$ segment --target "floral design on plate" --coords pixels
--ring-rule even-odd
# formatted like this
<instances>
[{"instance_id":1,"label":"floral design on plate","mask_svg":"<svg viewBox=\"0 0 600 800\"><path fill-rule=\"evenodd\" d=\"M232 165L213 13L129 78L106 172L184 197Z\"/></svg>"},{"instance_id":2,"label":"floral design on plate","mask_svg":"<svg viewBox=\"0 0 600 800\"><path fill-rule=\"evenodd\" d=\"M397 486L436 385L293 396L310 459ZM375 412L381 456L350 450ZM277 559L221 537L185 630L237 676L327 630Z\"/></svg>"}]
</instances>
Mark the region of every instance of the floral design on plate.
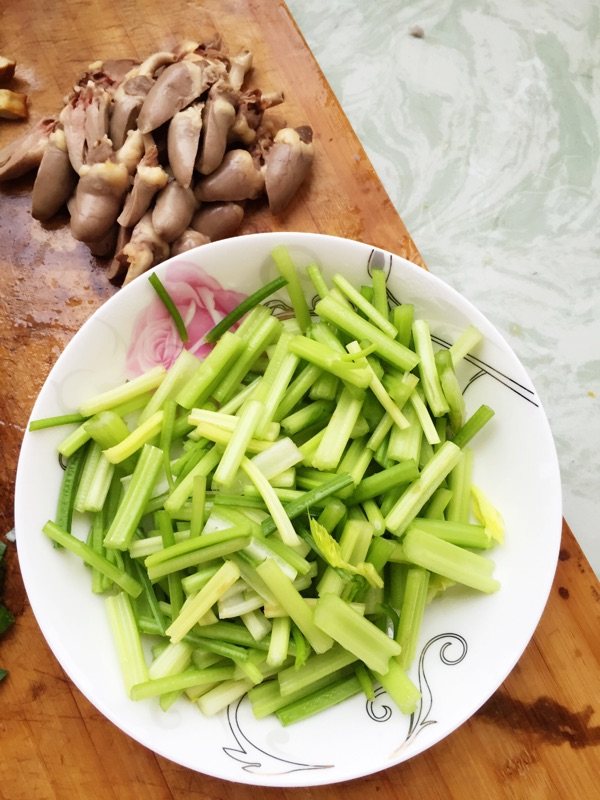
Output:
<instances>
[{"instance_id":1,"label":"floral design on plate","mask_svg":"<svg viewBox=\"0 0 600 800\"><path fill-rule=\"evenodd\" d=\"M204 335L240 303L247 296L240 292L224 289L218 281L193 262L176 262L171 265L163 281L164 285L179 311L186 326L189 339L184 346L197 357L205 357L212 347L204 342ZM138 314L134 324L131 339L126 356L126 375L130 380L158 365L169 368L182 350L183 345L172 319L161 300L157 297Z\"/></svg>"}]
</instances>

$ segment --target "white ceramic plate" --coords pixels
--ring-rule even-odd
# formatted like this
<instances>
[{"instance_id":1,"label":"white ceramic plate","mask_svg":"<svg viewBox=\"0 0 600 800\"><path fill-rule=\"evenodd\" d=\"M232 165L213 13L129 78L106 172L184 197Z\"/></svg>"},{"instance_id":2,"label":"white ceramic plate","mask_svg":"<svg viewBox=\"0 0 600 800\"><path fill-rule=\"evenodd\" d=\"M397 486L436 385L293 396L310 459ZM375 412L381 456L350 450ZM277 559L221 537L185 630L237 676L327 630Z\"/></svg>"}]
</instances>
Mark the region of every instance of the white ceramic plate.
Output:
<instances>
[{"instance_id":1,"label":"white ceramic plate","mask_svg":"<svg viewBox=\"0 0 600 800\"><path fill-rule=\"evenodd\" d=\"M488 699L510 672L532 636L547 599L556 565L561 525L561 494L557 459L547 419L527 373L500 334L467 300L434 276L401 258L354 241L312 234L280 233L245 236L211 244L161 264L156 271L177 299L195 338L238 299L227 290L249 293L276 276L269 253L276 244L286 243L299 267L316 260L327 276L340 270L356 285L366 282L371 268L385 268L391 293L396 300L415 303L417 314L428 319L439 343L450 343L467 324L473 323L485 334L485 343L460 371L469 411L484 402L496 409L494 418L472 443L475 453L475 479L502 512L506 525L506 544L492 553L502 589L492 596L457 590L428 607L412 677L422 690L422 701L414 716L403 716L380 690L373 704L358 696L317 717L284 729L275 718L255 721L245 699L215 718L204 718L193 704L181 700L166 714L152 701L133 703L125 694L102 600L91 593L89 572L73 555L55 550L40 529L54 515L61 477L55 449L65 430L52 429L25 435L18 468L15 508L17 542L21 569L32 608L43 633L63 668L86 697L118 727L150 749L189 768L231 781L272 786L318 785L351 779L384 769L422 752L455 730ZM32 419L73 411L81 400L115 385L160 360L171 360L179 346L171 324L144 276L125 287L100 308L70 342L52 370L32 411Z\"/></svg>"}]
</instances>

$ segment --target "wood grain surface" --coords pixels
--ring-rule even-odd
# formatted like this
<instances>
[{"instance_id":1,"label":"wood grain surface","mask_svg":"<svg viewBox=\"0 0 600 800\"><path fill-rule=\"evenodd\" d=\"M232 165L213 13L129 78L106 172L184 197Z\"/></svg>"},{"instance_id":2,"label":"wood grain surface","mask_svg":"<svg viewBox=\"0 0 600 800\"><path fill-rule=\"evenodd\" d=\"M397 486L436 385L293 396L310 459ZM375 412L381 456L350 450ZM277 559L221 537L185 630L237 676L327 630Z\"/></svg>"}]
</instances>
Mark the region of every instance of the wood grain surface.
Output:
<instances>
[{"instance_id":1,"label":"wood grain surface","mask_svg":"<svg viewBox=\"0 0 600 800\"><path fill-rule=\"evenodd\" d=\"M0 798L8 800L60 800L77 798L239 800L261 797L333 800L367 798L513 798L518 799L599 798L600 748L600 587L566 523L560 558L549 601L535 636L508 679L484 706L456 732L425 753L397 767L351 783L311 789L261 789L220 781L191 771L158 757L119 731L84 698L65 675L43 640L24 594L15 548L9 546L5 601L18 619L0 643L0 665L11 673L0 685ZM245 221L243 232L270 230L317 231L364 240L420 262L420 256L283 3L272 0L212 0L170 3L153 0L61 0L54 2L5 0L0 13L0 51L18 60L16 87L30 95L31 120L59 111L62 99L79 73L94 59L132 56L140 58L187 38L203 38L218 29L231 50L248 45L255 55L254 83L264 89L283 89L287 100L280 111L291 125L310 124L315 132L317 155L313 175L288 212L277 220L259 209ZM44 227L30 218L30 177L0 188L0 533L13 528L14 477L21 439L34 399L54 361L75 331L116 289L107 280L104 265L70 237L64 218ZM0 148L27 125L0 121Z\"/></svg>"}]
</instances>

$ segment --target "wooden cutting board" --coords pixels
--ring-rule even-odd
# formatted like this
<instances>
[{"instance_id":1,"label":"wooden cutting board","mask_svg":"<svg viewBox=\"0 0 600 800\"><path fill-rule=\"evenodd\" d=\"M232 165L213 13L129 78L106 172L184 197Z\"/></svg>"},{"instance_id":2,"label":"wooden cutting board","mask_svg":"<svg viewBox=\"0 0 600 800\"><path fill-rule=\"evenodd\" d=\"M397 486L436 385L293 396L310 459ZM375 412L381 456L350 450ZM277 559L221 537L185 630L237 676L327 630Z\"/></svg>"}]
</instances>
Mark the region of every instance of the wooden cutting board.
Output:
<instances>
[{"instance_id":1,"label":"wooden cutting board","mask_svg":"<svg viewBox=\"0 0 600 800\"><path fill-rule=\"evenodd\" d=\"M317 154L313 176L287 214L276 221L266 213L256 213L245 222L243 232L270 230L316 231L364 240L422 264L419 254L283 3L275 0L208 0L173 4L154 0L59 0L52 2L8 0L0 14L1 50L19 61L17 86L29 94L32 119L56 112L75 77L95 58L141 57L186 38L202 38L218 29L231 49L249 45L255 55L255 83L263 89L283 89L287 100L281 110L290 125L309 123L315 131ZM352 783L312 789L259 789L258 797L342 799L424 797L430 800L453 798L599 799L600 745L600 587L566 523L560 558L548 605L533 639L508 679L489 701L455 733L425 753L397 767ZM72 798L250 800L257 796L257 789L213 779L170 763L134 742L101 716L69 681L44 642L26 600L14 547L9 548L5 600L18 619L0 645L0 665L11 673L0 685L0 797L6 800L39 800ZM22 435L35 397L61 349L86 318L116 290L106 280L105 267L70 237L64 218L44 228L30 218L30 178L0 188L0 532L11 530L15 469ZM0 121L0 147L26 126Z\"/></svg>"}]
</instances>

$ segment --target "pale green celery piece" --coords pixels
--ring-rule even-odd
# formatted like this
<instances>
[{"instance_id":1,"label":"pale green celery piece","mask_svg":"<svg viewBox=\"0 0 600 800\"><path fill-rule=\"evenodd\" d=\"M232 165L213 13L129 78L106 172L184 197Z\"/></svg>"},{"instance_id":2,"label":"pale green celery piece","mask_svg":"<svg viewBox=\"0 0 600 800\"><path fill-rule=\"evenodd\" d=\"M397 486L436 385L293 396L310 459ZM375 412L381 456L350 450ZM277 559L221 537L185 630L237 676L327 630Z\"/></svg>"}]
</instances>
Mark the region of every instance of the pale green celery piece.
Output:
<instances>
[{"instance_id":1,"label":"pale green celery piece","mask_svg":"<svg viewBox=\"0 0 600 800\"><path fill-rule=\"evenodd\" d=\"M214 666L201 670L190 668L179 673L141 682L132 687L130 694L132 700L140 700L160 696L173 691L183 690L206 684L212 684L218 681L226 681L231 679L235 670L235 666Z\"/></svg>"},{"instance_id":2,"label":"pale green celery piece","mask_svg":"<svg viewBox=\"0 0 600 800\"><path fill-rule=\"evenodd\" d=\"M366 664L368 668L386 674L391 656L399 655L401 648L394 640L390 638L371 622L351 608L344 600L333 594L326 594L319 598L314 613L314 623L335 641Z\"/></svg>"},{"instance_id":3,"label":"pale green celery piece","mask_svg":"<svg viewBox=\"0 0 600 800\"><path fill-rule=\"evenodd\" d=\"M319 266L315 263L311 263L306 268L306 273L311 281L319 297L323 298L328 294L329 288L326 283Z\"/></svg>"},{"instance_id":4,"label":"pale green celery piece","mask_svg":"<svg viewBox=\"0 0 600 800\"><path fill-rule=\"evenodd\" d=\"M369 433L370 429L369 424L365 417L360 413L359 416L350 434L350 439L354 439L362 437Z\"/></svg>"},{"instance_id":5,"label":"pale green celery piece","mask_svg":"<svg viewBox=\"0 0 600 800\"><path fill-rule=\"evenodd\" d=\"M488 549L492 544L492 538L488 529L481 525L424 517L415 517L409 528L416 528L435 535L440 538L462 547L481 549Z\"/></svg>"},{"instance_id":6,"label":"pale green celery piece","mask_svg":"<svg viewBox=\"0 0 600 800\"><path fill-rule=\"evenodd\" d=\"M287 657L291 626L291 619L287 616L277 618L272 621L272 627L267 658L267 662L271 667L276 668L280 667L284 662Z\"/></svg>"},{"instance_id":7,"label":"pale green celery piece","mask_svg":"<svg viewBox=\"0 0 600 800\"><path fill-rule=\"evenodd\" d=\"M442 444L422 471L419 476L403 493L386 516L386 523L387 529L396 535L401 535L456 464L460 456L460 448L448 441Z\"/></svg>"},{"instance_id":8,"label":"pale green celery piece","mask_svg":"<svg viewBox=\"0 0 600 800\"><path fill-rule=\"evenodd\" d=\"M133 540L129 548L129 554L133 559L145 558L150 555L163 549L163 543L161 535L156 535L151 531L147 537ZM185 541L190 538L190 533L188 529L174 532L175 542Z\"/></svg>"},{"instance_id":9,"label":"pale green celery piece","mask_svg":"<svg viewBox=\"0 0 600 800\"><path fill-rule=\"evenodd\" d=\"M360 485L356 489L350 499L353 504L361 503L384 494L390 490L402 490L403 486L415 480L419 476L419 471L414 460L406 460L375 473L363 479Z\"/></svg>"},{"instance_id":10,"label":"pale green celery piece","mask_svg":"<svg viewBox=\"0 0 600 800\"><path fill-rule=\"evenodd\" d=\"M126 690L131 697L132 687L148 680L148 670L137 625L129 596L124 591L117 594L106 596L105 602L109 623L114 640Z\"/></svg>"},{"instance_id":11,"label":"pale green celery piece","mask_svg":"<svg viewBox=\"0 0 600 800\"><path fill-rule=\"evenodd\" d=\"M295 354L288 351L283 358L280 365L274 364L277 368L277 372L270 387L268 395L264 402L265 408L265 414L263 424L257 431L257 436L263 436L265 428L272 423L275 418L278 408L287 395L290 388L290 384L300 360ZM286 348L288 348L288 340L287 337L284 341ZM283 334L280 340L284 338Z\"/></svg>"},{"instance_id":12,"label":"pale green celery piece","mask_svg":"<svg viewBox=\"0 0 600 800\"><path fill-rule=\"evenodd\" d=\"M424 436L429 444L435 445L440 443L440 439L434 422L419 389L417 389L410 395L410 402L416 413L420 425L423 431Z\"/></svg>"},{"instance_id":13,"label":"pale green celery piece","mask_svg":"<svg viewBox=\"0 0 600 800\"><path fill-rule=\"evenodd\" d=\"M301 688L297 691L283 695L280 690L278 680L266 681L250 690L248 694L253 713L256 719L261 719L275 712L279 709L337 681L353 674L352 667L346 667L315 681L306 688Z\"/></svg>"},{"instance_id":14,"label":"pale green celery piece","mask_svg":"<svg viewBox=\"0 0 600 800\"><path fill-rule=\"evenodd\" d=\"M324 371L317 379L309 391L309 396L311 400L319 400L334 401L337 395L339 386L339 378L330 372Z\"/></svg>"},{"instance_id":15,"label":"pale green celery piece","mask_svg":"<svg viewBox=\"0 0 600 800\"><path fill-rule=\"evenodd\" d=\"M312 460L315 467L321 470L336 470L350 437L351 433L360 413L364 399L364 392L358 391L353 387L345 385L341 393L335 409L327 426L323 437Z\"/></svg>"},{"instance_id":16,"label":"pale green celery piece","mask_svg":"<svg viewBox=\"0 0 600 800\"><path fill-rule=\"evenodd\" d=\"M256 642L262 641L271 631L272 624L260 610L260 606L255 609L240 615L242 621Z\"/></svg>"},{"instance_id":17,"label":"pale green celery piece","mask_svg":"<svg viewBox=\"0 0 600 800\"><path fill-rule=\"evenodd\" d=\"M197 704L203 714L207 716L213 716L225 709L229 705L245 695L253 685L251 680L246 678L237 680L225 680L203 695L197 700Z\"/></svg>"},{"instance_id":18,"label":"pale green celery piece","mask_svg":"<svg viewBox=\"0 0 600 800\"><path fill-rule=\"evenodd\" d=\"M386 601L392 608L398 612L400 611L404 594L408 565L402 561L394 560L394 554L392 553L389 558L389 562L386 568L387 576L385 587L385 597Z\"/></svg>"},{"instance_id":19,"label":"pale green celery piece","mask_svg":"<svg viewBox=\"0 0 600 800\"><path fill-rule=\"evenodd\" d=\"M179 510L189 498L192 494L194 486L194 481L197 476L207 477L217 465L221 457L221 452L216 445L211 448L190 471L184 478L177 482L173 491L169 494L164 503L164 507L167 512L173 513Z\"/></svg>"},{"instance_id":20,"label":"pale green celery piece","mask_svg":"<svg viewBox=\"0 0 600 800\"><path fill-rule=\"evenodd\" d=\"M256 389L262 377L258 376L248 384L242 387L239 392L226 403L221 406L219 411L221 414L234 415L252 395ZM202 406L205 410L206 405Z\"/></svg>"},{"instance_id":21,"label":"pale green celery piece","mask_svg":"<svg viewBox=\"0 0 600 800\"><path fill-rule=\"evenodd\" d=\"M194 537L200 535L204 526L206 519L206 476L196 474L193 478L191 503L192 503L190 526L190 536Z\"/></svg>"},{"instance_id":22,"label":"pale green celery piece","mask_svg":"<svg viewBox=\"0 0 600 800\"><path fill-rule=\"evenodd\" d=\"M456 341L452 345L449 349L454 367L482 341L483 337L482 333L474 325L469 325L460 335Z\"/></svg>"},{"instance_id":23,"label":"pale green celery piece","mask_svg":"<svg viewBox=\"0 0 600 800\"><path fill-rule=\"evenodd\" d=\"M274 561L265 561L256 567L256 571L259 576L266 584L269 590L300 630L316 653L323 653L331 647L332 639L316 626L313 617L313 611L293 585L292 581L285 575Z\"/></svg>"},{"instance_id":24,"label":"pale green celery piece","mask_svg":"<svg viewBox=\"0 0 600 800\"><path fill-rule=\"evenodd\" d=\"M218 486L226 488L232 484L246 452L247 447L257 428L264 413L264 404L259 400L251 399L240 412L239 420L216 468L212 481Z\"/></svg>"},{"instance_id":25,"label":"pale green celery piece","mask_svg":"<svg viewBox=\"0 0 600 800\"><path fill-rule=\"evenodd\" d=\"M155 679L164 677L182 672L188 668L192 659L193 647L188 643L183 641L176 644L168 643L164 649L157 655L148 668L148 679ZM142 682L142 680L136 682Z\"/></svg>"},{"instance_id":26,"label":"pale green celery piece","mask_svg":"<svg viewBox=\"0 0 600 800\"><path fill-rule=\"evenodd\" d=\"M199 423L196 428L198 435L217 445L222 449L226 447L232 437L233 433L227 429L208 423ZM255 454L263 451L267 449L271 446L272 442L265 440L260 440L251 438L247 447L247 452Z\"/></svg>"},{"instance_id":27,"label":"pale green celery piece","mask_svg":"<svg viewBox=\"0 0 600 800\"><path fill-rule=\"evenodd\" d=\"M317 400L307 405L281 420L281 425L285 432L290 436L295 434L316 423L324 423L331 415L333 408L332 403L324 400Z\"/></svg>"},{"instance_id":28,"label":"pale green celery piece","mask_svg":"<svg viewBox=\"0 0 600 800\"><path fill-rule=\"evenodd\" d=\"M252 661L248 660L237 662L233 677L234 680L243 679L247 679L254 685L259 685L263 680L263 676L261 671Z\"/></svg>"},{"instance_id":29,"label":"pale green celery piece","mask_svg":"<svg viewBox=\"0 0 600 800\"><path fill-rule=\"evenodd\" d=\"M402 462L410 460L419 463L423 431L418 419L417 412L411 404L406 407L404 412L409 424L409 428L401 429L394 425L391 430L388 442L387 457L393 461Z\"/></svg>"},{"instance_id":30,"label":"pale green celery piece","mask_svg":"<svg viewBox=\"0 0 600 800\"><path fill-rule=\"evenodd\" d=\"M220 567L219 561L214 561L199 566L196 572L182 577L182 586L186 595L196 594L216 573Z\"/></svg>"},{"instance_id":31,"label":"pale green celery piece","mask_svg":"<svg viewBox=\"0 0 600 800\"><path fill-rule=\"evenodd\" d=\"M473 504L473 513L476 518L485 528L491 539L499 544L504 543L505 527L503 519L499 511L492 503L484 492L478 487L472 484L471 489Z\"/></svg>"},{"instance_id":32,"label":"pale green celery piece","mask_svg":"<svg viewBox=\"0 0 600 800\"><path fill-rule=\"evenodd\" d=\"M172 642L179 642L211 608L218 600L235 582L240 576L239 570L233 562L225 561L219 570L197 594L187 598L179 614L166 631Z\"/></svg>"},{"instance_id":33,"label":"pale green celery piece","mask_svg":"<svg viewBox=\"0 0 600 800\"><path fill-rule=\"evenodd\" d=\"M363 389L369 385L369 374L365 369L354 366L341 358L341 354L326 345L304 336L293 336L290 342L290 351L294 353L299 357L330 373L346 382Z\"/></svg>"},{"instance_id":34,"label":"pale green celery piece","mask_svg":"<svg viewBox=\"0 0 600 800\"><path fill-rule=\"evenodd\" d=\"M394 325L390 323L388 318L380 313L376 307L360 294L344 276L338 273L333 276L333 282L351 302L355 306L375 325L386 335L392 339L396 338L398 332Z\"/></svg>"},{"instance_id":35,"label":"pale green celery piece","mask_svg":"<svg viewBox=\"0 0 600 800\"><path fill-rule=\"evenodd\" d=\"M234 619L251 613L264 606L264 600L260 596L253 592L245 592L241 589L231 596L228 592L218 600L218 619ZM236 589L235 585L232 589Z\"/></svg>"},{"instance_id":36,"label":"pale green celery piece","mask_svg":"<svg viewBox=\"0 0 600 800\"><path fill-rule=\"evenodd\" d=\"M326 428L324 428L308 440L298 448L303 456L303 462L308 466L313 466L313 460L316 453L325 433Z\"/></svg>"},{"instance_id":37,"label":"pale green celery piece","mask_svg":"<svg viewBox=\"0 0 600 800\"><path fill-rule=\"evenodd\" d=\"M303 290L301 285L296 267L286 246L280 245L273 249L271 255L279 272L288 282L286 287L293 307L296 318L300 327L303 332L307 330L311 323L310 313Z\"/></svg>"},{"instance_id":38,"label":"pale green celery piece","mask_svg":"<svg viewBox=\"0 0 600 800\"><path fill-rule=\"evenodd\" d=\"M331 534L339 523L343 520L347 513L346 506L337 498L331 496L326 502L317 520L327 531Z\"/></svg>"},{"instance_id":39,"label":"pale green celery piece","mask_svg":"<svg viewBox=\"0 0 600 800\"><path fill-rule=\"evenodd\" d=\"M241 462L241 467L261 495L274 522L277 530L283 542L288 545L293 546L299 542L299 538L284 508L275 491L259 469L247 458L243 458Z\"/></svg>"},{"instance_id":40,"label":"pale green celery piece","mask_svg":"<svg viewBox=\"0 0 600 800\"><path fill-rule=\"evenodd\" d=\"M226 402L237 393L240 384L257 360L267 348L281 333L281 323L277 318L269 314L246 341L245 347L239 355L223 374L212 395L217 402L222 404Z\"/></svg>"},{"instance_id":41,"label":"pale green celery piece","mask_svg":"<svg viewBox=\"0 0 600 800\"><path fill-rule=\"evenodd\" d=\"M387 293L387 280L384 270L375 268L372 272L373 305L384 319L389 319L389 307Z\"/></svg>"},{"instance_id":42,"label":"pale green celery piece","mask_svg":"<svg viewBox=\"0 0 600 800\"><path fill-rule=\"evenodd\" d=\"M111 409L120 404L128 401L158 387L167 374L163 366L157 366L142 375L119 386L91 398L81 404L78 410L84 416L89 417L103 410Z\"/></svg>"},{"instance_id":43,"label":"pale green celery piece","mask_svg":"<svg viewBox=\"0 0 600 800\"><path fill-rule=\"evenodd\" d=\"M69 458L77 450L90 440L91 436L84 423L82 423L64 438L58 446L58 453L65 458Z\"/></svg>"},{"instance_id":44,"label":"pale green celery piece","mask_svg":"<svg viewBox=\"0 0 600 800\"><path fill-rule=\"evenodd\" d=\"M308 335L315 340L324 344L339 354L345 359L347 359L347 354L343 344L335 334L330 326L321 322L313 323L308 331Z\"/></svg>"},{"instance_id":45,"label":"pale green celery piece","mask_svg":"<svg viewBox=\"0 0 600 800\"><path fill-rule=\"evenodd\" d=\"M304 698L281 708L277 710L276 715L282 725L286 726L310 717L320 712L332 707L357 694L361 691L361 684L357 676L353 675L327 686Z\"/></svg>"},{"instance_id":46,"label":"pale green celery piece","mask_svg":"<svg viewBox=\"0 0 600 800\"><path fill-rule=\"evenodd\" d=\"M398 331L397 340L406 347L410 347L412 340L412 325L414 318L414 304L403 303L393 309L392 316L393 322Z\"/></svg>"},{"instance_id":47,"label":"pale green celery piece","mask_svg":"<svg viewBox=\"0 0 600 800\"><path fill-rule=\"evenodd\" d=\"M420 691L411 680L403 668L401 667L396 659L392 658L388 665L388 669L386 673L375 672L376 678L392 699L403 714L413 714L421 697Z\"/></svg>"},{"instance_id":48,"label":"pale green celery piece","mask_svg":"<svg viewBox=\"0 0 600 800\"><path fill-rule=\"evenodd\" d=\"M386 411L375 428L366 444L367 447L374 452L378 450L393 426L393 420Z\"/></svg>"},{"instance_id":49,"label":"pale green celery piece","mask_svg":"<svg viewBox=\"0 0 600 800\"><path fill-rule=\"evenodd\" d=\"M340 304L330 292L328 296L318 302L315 311L324 319L332 323L351 336L359 341L367 340L376 346L376 351L380 357L400 369L410 371L417 366L419 359L415 353L388 336L380 329L351 309Z\"/></svg>"},{"instance_id":50,"label":"pale green celery piece","mask_svg":"<svg viewBox=\"0 0 600 800\"><path fill-rule=\"evenodd\" d=\"M366 435L353 440L343 456L336 472L349 474L353 478L354 486L351 485L339 493L339 497L346 499L352 494L360 483L373 458L373 453L366 446Z\"/></svg>"},{"instance_id":51,"label":"pale green celery piece","mask_svg":"<svg viewBox=\"0 0 600 800\"><path fill-rule=\"evenodd\" d=\"M363 502L362 506L369 522L373 528L374 536L381 536L385 531L385 519L378 505L372 499L368 499Z\"/></svg>"},{"instance_id":52,"label":"pale green celery piece","mask_svg":"<svg viewBox=\"0 0 600 800\"><path fill-rule=\"evenodd\" d=\"M441 520L445 519L445 510L451 498L452 494L448 488L441 486L434 493L425 508L423 516L429 519L437 520Z\"/></svg>"},{"instance_id":53,"label":"pale green celery piece","mask_svg":"<svg viewBox=\"0 0 600 800\"><path fill-rule=\"evenodd\" d=\"M177 571L212 562L216 559L235 553L247 547L250 541L250 536L246 534L240 534L240 528L231 528L226 530L188 539L185 544L198 543L199 546L180 554L167 557L149 564L148 559L160 556L165 550L154 554L146 559L146 566L150 580L154 582ZM179 546L174 545L169 551Z\"/></svg>"},{"instance_id":54,"label":"pale green celery piece","mask_svg":"<svg viewBox=\"0 0 600 800\"><path fill-rule=\"evenodd\" d=\"M243 411L238 415L232 414L226 414L221 411L214 411L201 408L195 408L190 411L188 418L190 424L194 425L206 423L215 425L222 428L227 431L232 432L235 430ZM280 431L280 425L277 423L268 423L261 437L270 441L276 441ZM254 401L248 396L248 404ZM243 409L245 410L247 406L244 402Z\"/></svg>"},{"instance_id":55,"label":"pale green celery piece","mask_svg":"<svg viewBox=\"0 0 600 800\"><path fill-rule=\"evenodd\" d=\"M313 690L318 682L357 661L357 656L335 643L327 652L317 655L311 655L307 661L300 667L289 667L279 672L277 677L281 694L286 698L300 691Z\"/></svg>"},{"instance_id":56,"label":"pale green celery piece","mask_svg":"<svg viewBox=\"0 0 600 800\"><path fill-rule=\"evenodd\" d=\"M270 482L274 488L294 488L296 485L296 471L294 468L290 468L269 479Z\"/></svg>"},{"instance_id":57,"label":"pale green celery piece","mask_svg":"<svg viewBox=\"0 0 600 800\"><path fill-rule=\"evenodd\" d=\"M177 403L185 408L190 409L195 405L200 405L209 397L213 388L227 372L232 362L236 360L244 348L245 344L239 333L239 328L236 334L227 331L219 340L205 359L201 362L175 397Z\"/></svg>"},{"instance_id":58,"label":"pale green celery piece","mask_svg":"<svg viewBox=\"0 0 600 800\"><path fill-rule=\"evenodd\" d=\"M356 361L359 365L364 367L368 370L370 377L369 387L386 412L392 419L395 425L402 429L407 428L409 423L405 416L390 396L367 358L363 358ZM347 346L348 352L352 354L358 354L361 348L357 341L352 341Z\"/></svg>"},{"instance_id":59,"label":"pale green celery piece","mask_svg":"<svg viewBox=\"0 0 600 800\"><path fill-rule=\"evenodd\" d=\"M76 510L91 512L94 513L99 512L103 509L111 484L115 469L114 465L112 464L101 454L97 466L92 483L89 487L84 503L84 507Z\"/></svg>"},{"instance_id":60,"label":"pale green celery piece","mask_svg":"<svg viewBox=\"0 0 600 800\"><path fill-rule=\"evenodd\" d=\"M471 491L473 468L473 451L468 448L463 448L459 460L448 476L448 489L453 493L446 510L446 519L451 521L468 523L470 519L471 503Z\"/></svg>"},{"instance_id":61,"label":"pale green celery piece","mask_svg":"<svg viewBox=\"0 0 600 800\"><path fill-rule=\"evenodd\" d=\"M104 539L104 546L110 549L125 550L129 547L136 529L142 517L162 468L163 454L159 448L146 444L143 448L135 468L132 478L124 492L119 504L117 511Z\"/></svg>"},{"instance_id":62,"label":"pale green celery piece","mask_svg":"<svg viewBox=\"0 0 600 800\"><path fill-rule=\"evenodd\" d=\"M289 414L302 399L313 385L321 374L321 369L315 365L310 363L302 368L298 375L289 385L287 390L277 406L273 419L279 421Z\"/></svg>"},{"instance_id":63,"label":"pale green celery piece","mask_svg":"<svg viewBox=\"0 0 600 800\"><path fill-rule=\"evenodd\" d=\"M103 451L105 456L111 463L116 464L120 463L143 447L147 443L151 442L160 432L162 427L164 415L164 411L161 410L156 412L144 422L135 428L127 437L117 444Z\"/></svg>"},{"instance_id":64,"label":"pale green celery piece","mask_svg":"<svg viewBox=\"0 0 600 800\"><path fill-rule=\"evenodd\" d=\"M328 565L317 587L317 591L320 597L329 594L340 595L348 581L338 573L336 569L341 569L350 574L360 574L372 585L381 585L381 580L372 564L364 563L373 537L373 526L365 520L358 520L350 519L344 527L338 543L315 519L311 518L310 523L310 530L316 545Z\"/></svg>"},{"instance_id":65,"label":"pale green celery piece","mask_svg":"<svg viewBox=\"0 0 600 800\"><path fill-rule=\"evenodd\" d=\"M402 543L407 560L433 572L477 590L487 593L496 592L500 587L500 583L491 576L494 566L492 562L481 555L471 552L439 538L434 535L418 529L410 529L406 534Z\"/></svg>"},{"instance_id":66,"label":"pale green celery piece","mask_svg":"<svg viewBox=\"0 0 600 800\"><path fill-rule=\"evenodd\" d=\"M465 403L463 394L452 362L452 358L448 350L442 349L435 354L435 360L443 393L449 406L449 421L453 431L458 431L463 423L465 411Z\"/></svg>"},{"instance_id":67,"label":"pale green celery piece","mask_svg":"<svg viewBox=\"0 0 600 800\"><path fill-rule=\"evenodd\" d=\"M420 359L418 367L422 386L429 408L434 417L439 417L449 413L449 406L443 393L436 365L430 330L428 322L422 319L416 319L413 323L412 330L415 350Z\"/></svg>"},{"instance_id":68,"label":"pale green celery piece","mask_svg":"<svg viewBox=\"0 0 600 800\"><path fill-rule=\"evenodd\" d=\"M142 411L138 420L139 424L143 423L164 406L165 400L174 399L199 366L199 359L183 347L181 351L168 370L167 374Z\"/></svg>"},{"instance_id":69,"label":"pale green celery piece","mask_svg":"<svg viewBox=\"0 0 600 800\"><path fill-rule=\"evenodd\" d=\"M429 571L420 567L411 566L407 570L402 604L399 610L399 622L395 637L402 649L401 653L398 657L398 662L403 669L409 669L414 659L417 641L421 628L424 612L428 597Z\"/></svg>"}]
</instances>

